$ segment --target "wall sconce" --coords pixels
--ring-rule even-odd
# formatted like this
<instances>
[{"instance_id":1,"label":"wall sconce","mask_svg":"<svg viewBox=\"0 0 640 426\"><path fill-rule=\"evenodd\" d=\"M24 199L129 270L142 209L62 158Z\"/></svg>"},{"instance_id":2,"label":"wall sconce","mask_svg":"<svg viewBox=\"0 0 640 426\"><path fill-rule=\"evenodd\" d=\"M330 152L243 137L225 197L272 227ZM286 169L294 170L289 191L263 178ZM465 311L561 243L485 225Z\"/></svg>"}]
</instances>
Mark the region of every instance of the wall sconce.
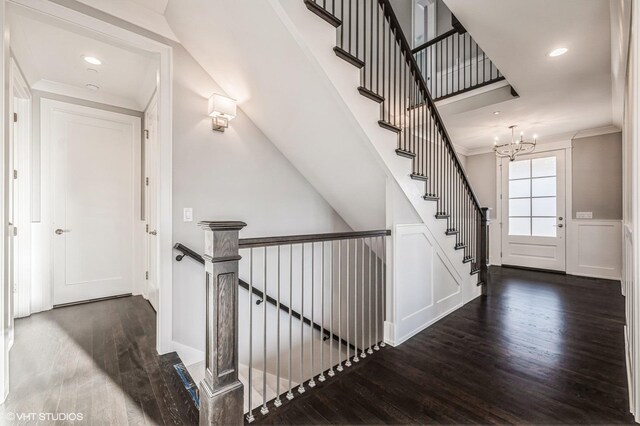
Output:
<instances>
[{"instance_id":1,"label":"wall sconce","mask_svg":"<svg viewBox=\"0 0 640 426\"><path fill-rule=\"evenodd\" d=\"M223 132L228 126L229 121L236 117L236 101L222 95L214 94L209 98L208 105L208 112L212 119L212 130Z\"/></svg>"}]
</instances>

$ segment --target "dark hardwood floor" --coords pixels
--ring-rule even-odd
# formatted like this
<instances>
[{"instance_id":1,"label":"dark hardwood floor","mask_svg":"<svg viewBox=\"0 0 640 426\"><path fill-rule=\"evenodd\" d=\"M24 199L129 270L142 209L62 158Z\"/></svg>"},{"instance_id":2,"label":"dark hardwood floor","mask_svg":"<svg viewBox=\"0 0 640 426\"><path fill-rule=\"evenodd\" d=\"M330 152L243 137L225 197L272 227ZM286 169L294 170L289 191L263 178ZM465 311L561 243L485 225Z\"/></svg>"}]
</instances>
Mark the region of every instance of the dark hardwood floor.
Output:
<instances>
[{"instance_id":1,"label":"dark hardwood floor","mask_svg":"<svg viewBox=\"0 0 640 426\"><path fill-rule=\"evenodd\" d=\"M468 423L490 424L613 424L634 422L629 413L623 338L624 304L619 282L505 268L492 268L489 296L475 300L396 348L387 347L354 367L264 417L256 416L259 423L276 424L412 424L435 423L455 424Z\"/></svg>"},{"instance_id":2,"label":"dark hardwood floor","mask_svg":"<svg viewBox=\"0 0 640 426\"><path fill-rule=\"evenodd\" d=\"M63 424L50 421L18 421L17 413L82 413L83 421L74 424L114 425L141 424L194 424L194 412L185 402L191 403L176 385L177 375L172 366L180 360L175 353L158 357L155 348L155 312L141 296L134 296L60 308L15 321L15 342L10 354L10 394L0 410L0 424Z\"/></svg>"}]
</instances>

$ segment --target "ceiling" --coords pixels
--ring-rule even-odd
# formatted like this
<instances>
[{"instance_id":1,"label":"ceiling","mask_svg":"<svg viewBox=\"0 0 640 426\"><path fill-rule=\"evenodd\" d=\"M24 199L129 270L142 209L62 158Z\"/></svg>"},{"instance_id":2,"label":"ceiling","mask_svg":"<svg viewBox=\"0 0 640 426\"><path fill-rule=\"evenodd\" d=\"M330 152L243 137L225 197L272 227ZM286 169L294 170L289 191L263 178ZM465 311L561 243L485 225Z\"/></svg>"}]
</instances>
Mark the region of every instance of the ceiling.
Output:
<instances>
[{"instance_id":1,"label":"ceiling","mask_svg":"<svg viewBox=\"0 0 640 426\"><path fill-rule=\"evenodd\" d=\"M12 51L29 84L33 89L50 92L141 111L145 108L155 89L157 62L153 56L102 40L93 34L15 6L9 13ZM84 61L83 55L94 56L102 60L102 65L90 65ZM89 90L86 86L87 82L101 87L96 91Z\"/></svg>"},{"instance_id":2,"label":"ceiling","mask_svg":"<svg viewBox=\"0 0 640 426\"><path fill-rule=\"evenodd\" d=\"M163 15L167 7L168 0L132 0L136 3L159 14Z\"/></svg>"},{"instance_id":3,"label":"ceiling","mask_svg":"<svg viewBox=\"0 0 640 426\"><path fill-rule=\"evenodd\" d=\"M610 126L612 122L611 41L609 1L599 0L484 0L480 1L458 0L444 0L447 5L497 66L521 97L462 113L445 115L443 119L454 143L469 152L491 148L495 136L506 142L510 137L509 125L515 124L528 135L538 134L540 142L570 138L579 131ZM561 46L570 49L565 55L553 58L548 56L549 51ZM500 115L494 115L493 111L500 111Z\"/></svg>"}]
</instances>

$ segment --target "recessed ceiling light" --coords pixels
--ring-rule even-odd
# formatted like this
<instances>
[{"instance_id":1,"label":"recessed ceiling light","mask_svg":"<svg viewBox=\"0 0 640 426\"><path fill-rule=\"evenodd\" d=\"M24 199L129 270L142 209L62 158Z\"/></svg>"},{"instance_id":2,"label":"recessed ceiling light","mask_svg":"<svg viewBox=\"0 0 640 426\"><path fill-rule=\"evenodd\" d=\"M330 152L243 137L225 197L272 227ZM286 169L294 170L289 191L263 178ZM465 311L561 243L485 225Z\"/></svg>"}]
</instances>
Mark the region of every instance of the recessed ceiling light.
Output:
<instances>
[{"instance_id":1,"label":"recessed ceiling light","mask_svg":"<svg viewBox=\"0 0 640 426\"><path fill-rule=\"evenodd\" d=\"M91 64L94 65L101 65L102 63L103 62L99 59L95 57L91 56L83 56L83 58L86 62Z\"/></svg>"},{"instance_id":2,"label":"recessed ceiling light","mask_svg":"<svg viewBox=\"0 0 640 426\"><path fill-rule=\"evenodd\" d=\"M89 83L85 85L87 89L91 90L92 91L97 91L101 88L100 87L94 84Z\"/></svg>"},{"instance_id":3,"label":"recessed ceiling light","mask_svg":"<svg viewBox=\"0 0 640 426\"><path fill-rule=\"evenodd\" d=\"M561 56L561 55L565 54L568 50L568 49L564 47L560 47L551 51L548 56L553 57Z\"/></svg>"},{"instance_id":4,"label":"recessed ceiling light","mask_svg":"<svg viewBox=\"0 0 640 426\"><path fill-rule=\"evenodd\" d=\"M494 111L493 113L494 115L498 115L502 112L500 111Z\"/></svg>"}]
</instances>

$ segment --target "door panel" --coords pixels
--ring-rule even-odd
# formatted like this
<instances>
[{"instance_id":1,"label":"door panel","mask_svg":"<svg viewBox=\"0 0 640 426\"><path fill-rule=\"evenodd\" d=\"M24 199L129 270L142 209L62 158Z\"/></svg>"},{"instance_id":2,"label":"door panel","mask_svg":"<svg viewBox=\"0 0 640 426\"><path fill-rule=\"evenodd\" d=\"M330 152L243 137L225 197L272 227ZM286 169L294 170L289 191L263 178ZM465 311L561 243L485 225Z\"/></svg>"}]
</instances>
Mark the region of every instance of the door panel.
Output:
<instances>
[{"instance_id":1,"label":"door panel","mask_svg":"<svg viewBox=\"0 0 640 426\"><path fill-rule=\"evenodd\" d=\"M561 271L565 270L566 221L565 216L565 151L551 151L523 156L512 162L507 159L502 160L502 209L503 213L502 238L502 264Z\"/></svg>"},{"instance_id":2,"label":"door panel","mask_svg":"<svg viewBox=\"0 0 640 426\"><path fill-rule=\"evenodd\" d=\"M133 288L133 227L134 219L133 188L134 176L133 159L135 132L133 125L102 117L104 113L94 116L56 110L53 114L51 126L53 146L52 159L53 187L53 255L54 305L122 294L131 293Z\"/></svg>"},{"instance_id":3,"label":"door panel","mask_svg":"<svg viewBox=\"0 0 640 426\"><path fill-rule=\"evenodd\" d=\"M147 136L145 144L145 167L147 179L145 211L148 229L147 234L147 276L145 294L151 304L156 311L158 310L158 284L157 275L158 265L157 260L158 256L157 231L157 184L158 180L157 169L157 103L155 97L151 102L145 115L145 122L147 130Z\"/></svg>"}]
</instances>

